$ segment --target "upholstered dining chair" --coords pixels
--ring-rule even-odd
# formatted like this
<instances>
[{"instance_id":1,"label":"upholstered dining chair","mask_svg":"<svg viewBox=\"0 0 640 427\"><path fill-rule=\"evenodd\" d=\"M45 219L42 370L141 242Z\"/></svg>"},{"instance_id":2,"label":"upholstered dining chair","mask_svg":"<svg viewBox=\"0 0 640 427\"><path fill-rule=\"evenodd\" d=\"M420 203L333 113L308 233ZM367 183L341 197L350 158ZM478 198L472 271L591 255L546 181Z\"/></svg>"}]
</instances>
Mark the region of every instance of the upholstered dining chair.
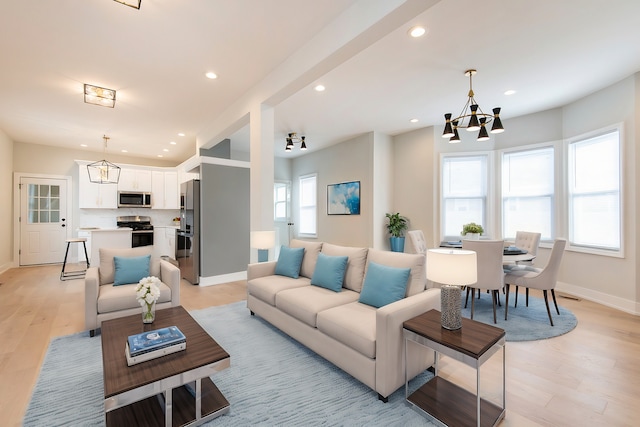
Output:
<instances>
[{"instance_id":1,"label":"upholstered dining chair","mask_svg":"<svg viewBox=\"0 0 640 427\"><path fill-rule=\"evenodd\" d=\"M518 248L525 250L530 254L536 257L541 237L541 233L536 232L518 231L517 230L515 238L514 245ZM514 264L506 264L504 268L506 272L515 268L518 269L526 269L526 266L533 266L534 260L530 261L519 261Z\"/></svg>"},{"instance_id":2,"label":"upholstered dining chair","mask_svg":"<svg viewBox=\"0 0 640 427\"><path fill-rule=\"evenodd\" d=\"M497 323L496 310L496 304L499 304L499 292L504 286L503 256L504 240L462 240L462 248L466 250L471 250L477 252L477 283L467 286L467 297L465 301L465 309L466 307L470 289L471 291L471 319L473 319L475 298L475 290L485 289L490 291L492 298L494 323Z\"/></svg>"},{"instance_id":3,"label":"upholstered dining chair","mask_svg":"<svg viewBox=\"0 0 640 427\"><path fill-rule=\"evenodd\" d=\"M426 241L422 230L413 230L406 232L413 246L414 251L418 254L422 254L426 255L427 249Z\"/></svg>"},{"instance_id":4,"label":"upholstered dining chair","mask_svg":"<svg viewBox=\"0 0 640 427\"><path fill-rule=\"evenodd\" d=\"M506 296L505 309L505 320L507 319L509 294L510 285L515 285L515 302L514 307L517 307L518 287L522 286L526 288L526 305L528 306L529 289L538 289L543 291L544 298L549 319L552 327L554 327L548 301L548 290L550 290L556 310L557 314L560 315L554 290L557 281L557 277L566 244L566 239L555 239L548 262L544 268L538 268L530 267L526 269L521 269L513 270L506 274L505 279Z\"/></svg>"}]
</instances>

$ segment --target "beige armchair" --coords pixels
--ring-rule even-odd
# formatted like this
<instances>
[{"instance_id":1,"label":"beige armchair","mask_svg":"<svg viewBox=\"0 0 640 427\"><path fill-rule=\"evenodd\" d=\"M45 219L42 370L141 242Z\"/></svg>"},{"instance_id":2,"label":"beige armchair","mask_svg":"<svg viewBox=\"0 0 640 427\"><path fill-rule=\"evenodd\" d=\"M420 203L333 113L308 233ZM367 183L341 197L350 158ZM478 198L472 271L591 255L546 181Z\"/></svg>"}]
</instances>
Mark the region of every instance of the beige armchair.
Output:
<instances>
[{"instance_id":1,"label":"beige armchair","mask_svg":"<svg viewBox=\"0 0 640 427\"><path fill-rule=\"evenodd\" d=\"M141 307L136 300L135 293L136 283L113 286L115 271L114 262L114 257L137 257L151 254L151 246L120 249L103 248L99 249L99 266L93 266L87 270L85 277L85 328L90 331L90 336L94 337L96 329L100 328L102 321L135 314L141 314ZM180 270L174 265L167 261L152 257L149 266L149 275L157 277L161 280L160 289L160 296L156 304L156 310L180 305Z\"/></svg>"}]
</instances>

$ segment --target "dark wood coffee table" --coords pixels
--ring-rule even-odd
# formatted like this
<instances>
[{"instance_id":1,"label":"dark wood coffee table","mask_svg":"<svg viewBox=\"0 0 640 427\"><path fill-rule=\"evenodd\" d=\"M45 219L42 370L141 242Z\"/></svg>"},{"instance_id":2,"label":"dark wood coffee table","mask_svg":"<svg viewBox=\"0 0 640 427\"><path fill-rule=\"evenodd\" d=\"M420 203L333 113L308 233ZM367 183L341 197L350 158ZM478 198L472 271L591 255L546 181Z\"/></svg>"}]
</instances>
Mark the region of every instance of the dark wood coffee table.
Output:
<instances>
[{"instance_id":1,"label":"dark wood coffee table","mask_svg":"<svg viewBox=\"0 0 640 427\"><path fill-rule=\"evenodd\" d=\"M430 310L403 323L403 333L405 340L405 367L407 360L407 342L411 341L435 350L435 377L408 396L408 379L405 372L405 397L411 405L439 425L454 426L496 426L505 414L505 330L469 319L462 318L462 328L458 330L449 330L441 327L441 313L436 310ZM499 406L480 397L480 366L502 348L502 405ZM476 368L476 393L474 394L438 376L438 359L442 354Z\"/></svg>"},{"instance_id":2,"label":"dark wood coffee table","mask_svg":"<svg viewBox=\"0 0 640 427\"><path fill-rule=\"evenodd\" d=\"M106 425L110 426L137 425L169 426L176 425L197 425L229 412L230 404L208 376L230 366L230 356L188 313L182 306L157 311L154 324L143 324L141 314L105 321L101 325ZM187 349L128 367L125 355L125 344L129 335L176 325L186 336Z\"/></svg>"}]
</instances>

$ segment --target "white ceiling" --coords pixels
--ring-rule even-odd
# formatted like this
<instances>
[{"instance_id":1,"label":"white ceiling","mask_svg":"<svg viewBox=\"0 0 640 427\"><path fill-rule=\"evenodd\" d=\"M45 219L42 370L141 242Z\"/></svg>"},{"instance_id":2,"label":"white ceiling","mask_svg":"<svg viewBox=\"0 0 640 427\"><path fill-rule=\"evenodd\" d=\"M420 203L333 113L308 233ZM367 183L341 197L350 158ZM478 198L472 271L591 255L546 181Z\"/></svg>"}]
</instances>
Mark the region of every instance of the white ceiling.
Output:
<instances>
[{"instance_id":1,"label":"white ceiling","mask_svg":"<svg viewBox=\"0 0 640 427\"><path fill-rule=\"evenodd\" d=\"M85 143L90 151L103 152L103 134L110 136L108 152L127 150L130 156L163 158L179 162L195 154L196 141L206 143L207 130L237 100L287 65L287 61L316 42L323 29L341 19L350 19L353 28L370 18L365 12L353 18L355 6L375 14L384 6L403 1L377 0L143 0L139 11L110 0L67 0L45 1L0 1L0 127L13 141L76 148ZM284 156L284 135L292 130L306 136L311 151L372 131L393 135L422 127L442 124L444 112L458 113L466 101L469 80L462 74L469 68L479 69L473 83L477 101L485 111L501 105L503 119L561 106L616 82L640 70L640 0L483 0L443 0L422 12L399 20L391 14L381 20L395 25L351 37L361 46L352 50L302 87L274 105L276 156ZM118 90L114 110L82 103L83 82ZM229 135L235 150L248 150L248 126ZM429 32L420 39L411 39L406 32L416 23L425 26ZM408 0L406 4L429 5L434 0ZM319 94L311 88L320 81L328 90ZM203 76L206 71L215 71L219 77L212 81ZM508 97L503 94L509 88L518 92ZM297 149L288 156L302 154Z\"/></svg>"}]
</instances>

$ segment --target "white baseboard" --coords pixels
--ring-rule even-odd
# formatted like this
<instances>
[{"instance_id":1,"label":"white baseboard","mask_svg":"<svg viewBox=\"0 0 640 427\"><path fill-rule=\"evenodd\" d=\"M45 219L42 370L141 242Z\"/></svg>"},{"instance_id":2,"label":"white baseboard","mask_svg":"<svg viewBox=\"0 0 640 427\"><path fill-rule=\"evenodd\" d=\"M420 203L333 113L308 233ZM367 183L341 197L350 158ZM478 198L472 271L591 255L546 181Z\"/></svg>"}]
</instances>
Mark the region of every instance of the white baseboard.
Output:
<instances>
[{"instance_id":1,"label":"white baseboard","mask_svg":"<svg viewBox=\"0 0 640 427\"><path fill-rule=\"evenodd\" d=\"M12 268L16 267L13 262L7 262L7 263L0 265L0 274L1 274Z\"/></svg>"},{"instance_id":2,"label":"white baseboard","mask_svg":"<svg viewBox=\"0 0 640 427\"><path fill-rule=\"evenodd\" d=\"M216 276L200 277L199 286L209 286L232 282L234 281L247 280L247 274L246 270L241 272L232 273Z\"/></svg>"},{"instance_id":3,"label":"white baseboard","mask_svg":"<svg viewBox=\"0 0 640 427\"><path fill-rule=\"evenodd\" d=\"M635 315L640 315L640 303L601 292L577 286L567 283L558 281L556 285L556 290L567 294L581 298L619 310Z\"/></svg>"}]
</instances>

